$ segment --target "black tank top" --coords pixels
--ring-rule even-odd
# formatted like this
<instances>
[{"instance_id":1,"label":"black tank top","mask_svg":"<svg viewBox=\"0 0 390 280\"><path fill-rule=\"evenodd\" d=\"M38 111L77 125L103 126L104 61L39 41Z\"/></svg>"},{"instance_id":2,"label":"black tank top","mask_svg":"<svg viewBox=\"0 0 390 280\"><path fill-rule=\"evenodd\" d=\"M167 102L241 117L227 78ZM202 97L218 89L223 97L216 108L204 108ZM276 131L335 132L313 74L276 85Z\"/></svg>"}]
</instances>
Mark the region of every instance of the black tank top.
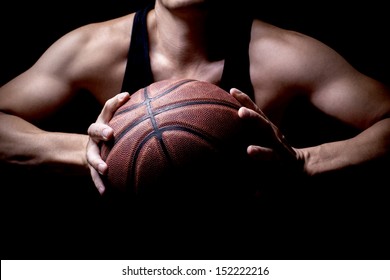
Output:
<instances>
[{"instance_id":1,"label":"black tank top","mask_svg":"<svg viewBox=\"0 0 390 280\"><path fill-rule=\"evenodd\" d=\"M139 89L145 87L154 82L149 55L149 46L147 26L146 20L148 12L152 9L154 5L150 5L136 12L133 25L132 32L131 41L125 73L121 91L126 91L132 94ZM248 47L249 47L252 18L248 17L238 21L240 25L234 29L233 33L228 35L235 39L225 47L228 48L226 53L224 67L221 80L219 86L228 92L233 87L238 88L253 98L254 94L250 78L249 59Z\"/></svg>"}]
</instances>

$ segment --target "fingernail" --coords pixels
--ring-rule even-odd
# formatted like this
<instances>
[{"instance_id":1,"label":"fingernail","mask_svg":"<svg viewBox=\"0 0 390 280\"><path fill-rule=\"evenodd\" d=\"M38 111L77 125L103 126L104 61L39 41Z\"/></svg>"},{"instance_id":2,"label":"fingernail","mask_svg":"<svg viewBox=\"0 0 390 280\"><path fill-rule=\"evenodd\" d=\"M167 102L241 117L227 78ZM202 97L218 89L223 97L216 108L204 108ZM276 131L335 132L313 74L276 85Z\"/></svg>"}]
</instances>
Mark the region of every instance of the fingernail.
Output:
<instances>
[{"instance_id":1,"label":"fingernail","mask_svg":"<svg viewBox=\"0 0 390 280\"><path fill-rule=\"evenodd\" d=\"M106 165L102 163L101 162L98 166L98 171L101 175L105 175L104 174L106 170Z\"/></svg>"},{"instance_id":2,"label":"fingernail","mask_svg":"<svg viewBox=\"0 0 390 280\"><path fill-rule=\"evenodd\" d=\"M128 97L128 93L126 92L122 92L124 93L120 93L120 95L118 97L119 101L123 101L126 97L127 95Z\"/></svg>"},{"instance_id":3,"label":"fingernail","mask_svg":"<svg viewBox=\"0 0 390 280\"><path fill-rule=\"evenodd\" d=\"M103 132L103 137L108 138L111 132L111 129L107 128L105 128L104 130L103 128L102 134Z\"/></svg>"},{"instance_id":4,"label":"fingernail","mask_svg":"<svg viewBox=\"0 0 390 280\"><path fill-rule=\"evenodd\" d=\"M100 187L97 187L100 194L102 195L104 193L105 189L103 186L98 186Z\"/></svg>"}]
</instances>

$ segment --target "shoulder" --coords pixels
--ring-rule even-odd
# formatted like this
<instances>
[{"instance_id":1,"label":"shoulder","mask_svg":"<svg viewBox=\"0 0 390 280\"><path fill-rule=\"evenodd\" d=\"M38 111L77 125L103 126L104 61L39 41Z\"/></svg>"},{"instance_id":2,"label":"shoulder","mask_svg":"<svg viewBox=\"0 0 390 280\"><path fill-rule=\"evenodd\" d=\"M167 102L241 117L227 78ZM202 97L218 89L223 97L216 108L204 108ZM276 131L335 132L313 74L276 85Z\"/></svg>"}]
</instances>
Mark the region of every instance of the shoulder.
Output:
<instances>
[{"instance_id":1,"label":"shoulder","mask_svg":"<svg viewBox=\"0 0 390 280\"><path fill-rule=\"evenodd\" d=\"M273 62L281 61L284 65L286 61L294 63L305 62L308 60L316 60L320 62L325 59L332 58L332 60L341 58L337 52L322 42L317 39L296 31L281 28L255 19L252 25L251 38L251 45L250 50L252 59L261 59L265 57L271 57Z\"/></svg>"},{"instance_id":2,"label":"shoulder","mask_svg":"<svg viewBox=\"0 0 390 280\"><path fill-rule=\"evenodd\" d=\"M304 87L313 87L317 83L324 78L341 72L350 67L346 62L336 51L317 39L296 31L284 29L256 19L252 23L251 38L249 52L251 63L251 75L265 77L269 80L288 85L296 85Z\"/></svg>"},{"instance_id":3,"label":"shoulder","mask_svg":"<svg viewBox=\"0 0 390 280\"><path fill-rule=\"evenodd\" d=\"M103 46L109 47L112 45L118 45L125 40L129 40L131 34L131 30L133 22L134 14L130 14L125 16L102 22L92 23L85 25L71 31L60 38L55 42L51 48L57 48L60 50L64 51L68 50L75 54L82 53L85 51L89 52L95 48L99 48Z\"/></svg>"},{"instance_id":4,"label":"shoulder","mask_svg":"<svg viewBox=\"0 0 390 280\"><path fill-rule=\"evenodd\" d=\"M47 49L37 62L33 68L41 70L61 78L63 80L67 79L73 83L77 83L83 80L90 79L98 73L103 71L104 68L111 69L116 62L127 56L131 35L131 31L134 15L133 13L125 16L107 21L88 24L75 29L62 36Z\"/></svg>"}]
</instances>

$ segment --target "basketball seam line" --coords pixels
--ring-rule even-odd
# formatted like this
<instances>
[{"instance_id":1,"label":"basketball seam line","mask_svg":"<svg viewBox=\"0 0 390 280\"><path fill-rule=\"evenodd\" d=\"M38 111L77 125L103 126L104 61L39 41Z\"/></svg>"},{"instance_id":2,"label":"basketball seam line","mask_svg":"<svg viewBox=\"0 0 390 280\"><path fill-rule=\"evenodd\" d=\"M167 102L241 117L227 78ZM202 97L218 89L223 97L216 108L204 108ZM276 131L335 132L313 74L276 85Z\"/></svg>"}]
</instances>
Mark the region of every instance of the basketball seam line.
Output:
<instances>
[{"instance_id":1,"label":"basketball seam line","mask_svg":"<svg viewBox=\"0 0 390 280\"><path fill-rule=\"evenodd\" d=\"M144 138L139 144L136 149L134 156L131 161L131 168L128 175L134 182L136 173L135 169L137 160L139 156L140 152L145 144L152 138L156 136L159 141L161 147L168 160L170 166L173 166L173 163L167 148L163 141L161 137L162 133L168 131L172 130L176 131L178 130L188 132L198 137L206 142L211 143L213 147L218 145L218 139L214 138L215 137L205 135L194 129L189 128L176 125L173 125L165 127L159 129L160 134L155 131L150 132L148 135L147 134Z\"/></svg>"},{"instance_id":2,"label":"basketball seam line","mask_svg":"<svg viewBox=\"0 0 390 280\"><path fill-rule=\"evenodd\" d=\"M127 108L116 112L114 115L115 116L122 114L135 109L144 105L147 100L147 99L152 100L157 99L169 93L183 85L190 82L194 82L196 80L185 80L165 90L165 91L154 97L148 97L144 95L145 96L145 100L142 102L133 106L131 106ZM145 93L145 89L149 87L145 87L144 90Z\"/></svg>"},{"instance_id":3,"label":"basketball seam line","mask_svg":"<svg viewBox=\"0 0 390 280\"><path fill-rule=\"evenodd\" d=\"M238 107L232 104L223 102L211 101L186 101L188 102L178 104L174 104L168 105L164 107L154 111L153 117L158 115L166 111L175 109L177 108L190 106L195 105L223 105L234 109L238 109ZM148 115L141 118L140 118L135 122L128 126L121 132L119 134L115 139L115 144L120 141L123 136L130 130L137 125L142 122L152 117Z\"/></svg>"}]
</instances>

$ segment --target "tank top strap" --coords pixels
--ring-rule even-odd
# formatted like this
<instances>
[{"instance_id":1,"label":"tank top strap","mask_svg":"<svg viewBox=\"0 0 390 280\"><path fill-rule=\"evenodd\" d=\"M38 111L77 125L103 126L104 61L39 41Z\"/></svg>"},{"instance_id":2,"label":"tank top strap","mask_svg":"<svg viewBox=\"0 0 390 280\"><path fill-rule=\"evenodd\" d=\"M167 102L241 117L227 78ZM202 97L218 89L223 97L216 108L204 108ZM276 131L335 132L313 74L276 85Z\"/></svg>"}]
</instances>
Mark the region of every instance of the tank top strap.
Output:
<instances>
[{"instance_id":1,"label":"tank top strap","mask_svg":"<svg viewBox=\"0 0 390 280\"><path fill-rule=\"evenodd\" d=\"M127 63L121 91L126 91L131 94L141 88L145 87L153 82L153 76L151 68L149 53L149 44L147 26L147 13L154 7L154 3L136 12L133 24Z\"/></svg>"}]
</instances>

